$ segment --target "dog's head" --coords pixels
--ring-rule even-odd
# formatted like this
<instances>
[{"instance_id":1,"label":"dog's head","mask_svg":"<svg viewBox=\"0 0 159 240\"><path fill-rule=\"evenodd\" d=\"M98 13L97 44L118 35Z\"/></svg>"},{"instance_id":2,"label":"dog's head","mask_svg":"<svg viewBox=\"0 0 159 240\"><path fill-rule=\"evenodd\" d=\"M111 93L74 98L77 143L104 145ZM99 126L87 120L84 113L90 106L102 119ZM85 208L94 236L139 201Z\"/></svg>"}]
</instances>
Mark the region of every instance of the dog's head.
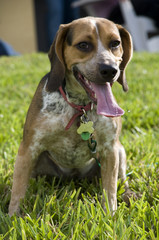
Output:
<instances>
[{"instance_id":1,"label":"dog's head","mask_svg":"<svg viewBox=\"0 0 159 240\"><path fill-rule=\"evenodd\" d=\"M76 20L69 24L61 25L54 41L50 49L49 56L51 63L51 68L50 75L47 87L48 87L48 91L54 91L58 89L65 77L66 72L70 72L75 78L78 83L80 83L92 100L96 100L94 98L96 91L91 91L94 85L98 85L102 86L108 83L111 84L117 81L122 85L124 91L129 90L125 76L125 69L132 56L132 44L131 37L127 30L121 26L114 23L108 20L101 18L86 17Z\"/></svg>"}]
</instances>

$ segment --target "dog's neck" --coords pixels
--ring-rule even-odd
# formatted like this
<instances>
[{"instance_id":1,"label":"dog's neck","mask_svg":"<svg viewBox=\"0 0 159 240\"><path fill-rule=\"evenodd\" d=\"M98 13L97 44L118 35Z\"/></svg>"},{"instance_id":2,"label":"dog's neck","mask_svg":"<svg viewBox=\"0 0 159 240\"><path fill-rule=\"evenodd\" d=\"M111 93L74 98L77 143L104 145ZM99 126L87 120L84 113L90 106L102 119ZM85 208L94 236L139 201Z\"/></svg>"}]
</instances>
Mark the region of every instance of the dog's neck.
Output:
<instances>
[{"instance_id":1,"label":"dog's neck","mask_svg":"<svg viewBox=\"0 0 159 240\"><path fill-rule=\"evenodd\" d=\"M66 81L66 84L65 89L68 100L69 101L75 104L80 105L87 105L90 101L86 92L83 88L78 82L74 76L72 72L67 70L66 73L65 77Z\"/></svg>"}]
</instances>

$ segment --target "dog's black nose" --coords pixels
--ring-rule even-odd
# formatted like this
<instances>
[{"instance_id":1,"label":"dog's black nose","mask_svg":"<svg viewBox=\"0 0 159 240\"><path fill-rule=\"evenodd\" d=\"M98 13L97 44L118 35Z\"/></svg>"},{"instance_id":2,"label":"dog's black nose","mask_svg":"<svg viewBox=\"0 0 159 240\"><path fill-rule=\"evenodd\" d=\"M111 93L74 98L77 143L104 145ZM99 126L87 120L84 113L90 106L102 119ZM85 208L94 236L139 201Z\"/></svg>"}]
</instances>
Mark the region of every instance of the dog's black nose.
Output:
<instances>
[{"instance_id":1,"label":"dog's black nose","mask_svg":"<svg viewBox=\"0 0 159 240\"><path fill-rule=\"evenodd\" d=\"M112 80L115 76L117 74L117 70L118 71L116 66L104 64L99 64L99 71L103 79L105 79L105 81L112 81Z\"/></svg>"}]
</instances>

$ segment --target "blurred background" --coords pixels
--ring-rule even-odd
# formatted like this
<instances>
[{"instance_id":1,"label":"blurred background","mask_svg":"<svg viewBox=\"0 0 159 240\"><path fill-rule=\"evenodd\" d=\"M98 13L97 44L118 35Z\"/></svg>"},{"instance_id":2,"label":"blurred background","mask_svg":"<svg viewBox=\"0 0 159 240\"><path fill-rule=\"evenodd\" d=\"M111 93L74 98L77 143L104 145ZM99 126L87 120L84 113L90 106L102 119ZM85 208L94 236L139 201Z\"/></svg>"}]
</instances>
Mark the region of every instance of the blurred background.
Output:
<instances>
[{"instance_id":1,"label":"blurred background","mask_svg":"<svg viewBox=\"0 0 159 240\"><path fill-rule=\"evenodd\" d=\"M159 0L83 0L10 0L0 0L0 55L16 55L35 52L48 52L50 46L61 23L68 23L80 17L90 16L94 16L108 18L116 23L124 25L132 35L134 44L134 49L137 51L159 52Z\"/></svg>"}]
</instances>

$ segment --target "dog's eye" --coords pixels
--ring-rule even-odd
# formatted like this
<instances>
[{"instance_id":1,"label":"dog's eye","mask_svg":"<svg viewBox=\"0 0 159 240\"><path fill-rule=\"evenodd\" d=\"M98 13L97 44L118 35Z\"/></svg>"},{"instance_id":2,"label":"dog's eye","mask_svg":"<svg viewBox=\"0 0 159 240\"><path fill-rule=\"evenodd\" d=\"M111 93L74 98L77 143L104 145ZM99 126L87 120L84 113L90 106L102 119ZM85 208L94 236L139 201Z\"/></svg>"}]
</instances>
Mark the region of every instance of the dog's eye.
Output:
<instances>
[{"instance_id":1,"label":"dog's eye","mask_svg":"<svg viewBox=\"0 0 159 240\"><path fill-rule=\"evenodd\" d=\"M114 50L118 48L120 45L120 41L119 40L115 40L115 41L110 42L110 48Z\"/></svg>"},{"instance_id":2,"label":"dog's eye","mask_svg":"<svg viewBox=\"0 0 159 240\"><path fill-rule=\"evenodd\" d=\"M81 42L77 44L76 47L80 50L84 52L90 52L92 49L92 45L90 43L86 42Z\"/></svg>"}]
</instances>

